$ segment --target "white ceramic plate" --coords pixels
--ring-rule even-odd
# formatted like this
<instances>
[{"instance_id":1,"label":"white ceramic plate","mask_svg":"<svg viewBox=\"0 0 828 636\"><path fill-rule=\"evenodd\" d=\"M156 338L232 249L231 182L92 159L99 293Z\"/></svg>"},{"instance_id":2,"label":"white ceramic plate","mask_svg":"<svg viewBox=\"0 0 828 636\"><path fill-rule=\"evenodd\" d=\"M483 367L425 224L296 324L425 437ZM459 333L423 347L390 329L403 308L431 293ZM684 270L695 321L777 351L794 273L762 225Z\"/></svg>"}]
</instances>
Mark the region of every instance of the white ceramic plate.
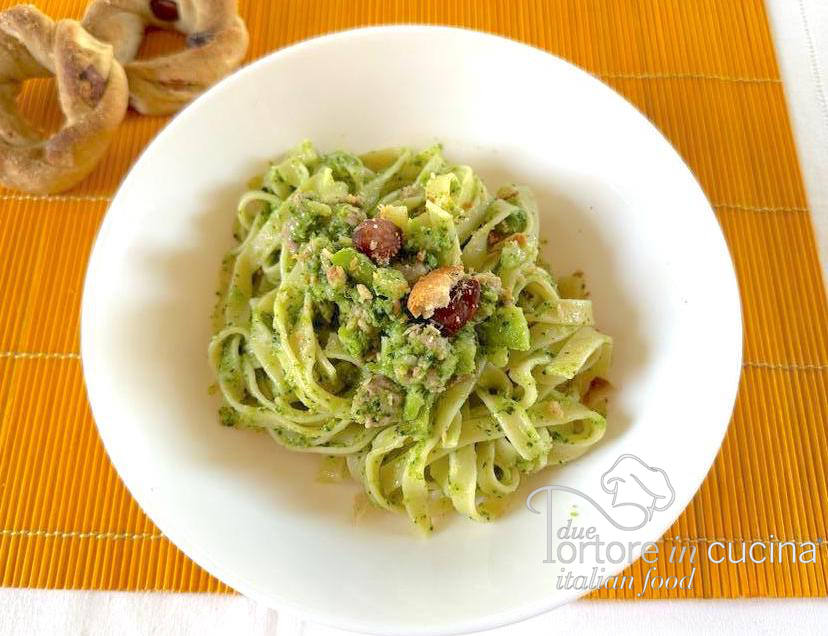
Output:
<instances>
[{"instance_id":1,"label":"white ceramic plate","mask_svg":"<svg viewBox=\"0 0 828 636\"><path fill-rule=\"evenodd\" d=\"M689 502L711 465L729 421L740 372L741 326L737 287L729 255L713 213L692 174L667 142L634 108L600 82L560 59L520 44L485 34L445 28L390 27L350 31L308 41L268 56L220 83L178 116L148 147L121 187L103 223L89 264L82 313L82 355L91 405L106 449L131 493L162 531L195 561L239 591L266 604L347 629L398 634L470 631L517 621L571 600L583 591L557 589L562 566L546 563L545 519L522 506L531 486L557 484L581 490L628 525L636 508L612 508L600 478L622 454L632 454L667 473L675 492L674 502L638 531L623 531L608 523L595 507L576 495L555 493L552 520L560 525L577 506L576 525L596 527L603 541L656 541ZM249 177L305 136L324 150L444 143L447 157L478 169L492 188L509 180L530 184L539 197L547 257L556 272L586 271L600 327L615 338L614 395L605 441L577 462L542 474L519 492L512 512L491 525L449 518L429 541L415 536L402 516L372 513L356 524L352 517L354 486L316 483L317 457L284 452L264 436L218 426L206 352L221 255L230 247L234 206ZM590 572L596 560L589 556L567 567L574 575ZM608 576L639 555L634 546L619 563L602 566Z\"/></svg>"}]
</instances>

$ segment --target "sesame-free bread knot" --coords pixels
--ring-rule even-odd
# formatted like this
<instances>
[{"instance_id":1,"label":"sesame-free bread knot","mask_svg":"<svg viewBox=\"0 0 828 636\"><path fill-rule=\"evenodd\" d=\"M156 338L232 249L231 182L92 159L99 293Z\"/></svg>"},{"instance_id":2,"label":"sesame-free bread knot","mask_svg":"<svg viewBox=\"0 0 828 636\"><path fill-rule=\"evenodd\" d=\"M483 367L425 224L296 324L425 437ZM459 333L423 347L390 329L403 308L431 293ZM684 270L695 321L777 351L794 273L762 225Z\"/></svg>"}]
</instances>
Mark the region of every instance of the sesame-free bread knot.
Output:
<instances>
[{"instance_id":1,"label":"sesame-free bread knot","mask_svg":"<svg viewBox=\"0 0 828 636\"><path fill-rule=\"evenodd\" d=\"M93 0L88 6L82 22L85 28L96 37L114 46L116 58L124 65L129 83L130 105L140 113L150 115L164 115L174 113L213 84L239 66L247 50L249 39L247 30L237 11L236 0ZM187 48L181 51L147 60L134 60L148 26L177 31L187 36Z\"/></svg>"},{"instance_id":2,"label":"sesame-free bread knot","mask_svg":"<svg viewBox=\"0 0 828 636\"><path fill-rule=\"evenodd\" d=\"M116 128L123 119L128 103L128 88L124 70L114 57L112 47L95 39L75 20L53 21L31 5L19 5L0 13L0 185L33 193L51 193L68 189L88 175L104 153ZM22 117L17 107L17 98L26 79L54 75L64 121L59 131L50 137L44 137Z\"/></svg>"}]
</instances>

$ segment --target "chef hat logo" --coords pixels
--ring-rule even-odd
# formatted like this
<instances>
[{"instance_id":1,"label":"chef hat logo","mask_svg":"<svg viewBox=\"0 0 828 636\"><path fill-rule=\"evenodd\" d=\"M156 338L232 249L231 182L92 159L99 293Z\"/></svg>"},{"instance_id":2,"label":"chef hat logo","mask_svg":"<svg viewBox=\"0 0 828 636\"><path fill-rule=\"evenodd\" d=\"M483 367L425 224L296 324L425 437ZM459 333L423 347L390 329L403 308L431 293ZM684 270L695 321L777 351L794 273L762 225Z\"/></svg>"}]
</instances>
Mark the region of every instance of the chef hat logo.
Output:
<instances>
[{"instance_id":1,"label":"chef hat logo","mask_svg":"<svg viewBox=\"0 0 828 636\"><path fill-rule=\"evenodd\" d=\"M601 486L605 492L612 495L612 508L627 506L640 509L646 516L645 524L652 519L654 511L664 511L674 502L675 492L666 474L662 469L650 466L634 455L625 454L618 457L613 466L602 475Z\"/></svg>"}]
</instances>

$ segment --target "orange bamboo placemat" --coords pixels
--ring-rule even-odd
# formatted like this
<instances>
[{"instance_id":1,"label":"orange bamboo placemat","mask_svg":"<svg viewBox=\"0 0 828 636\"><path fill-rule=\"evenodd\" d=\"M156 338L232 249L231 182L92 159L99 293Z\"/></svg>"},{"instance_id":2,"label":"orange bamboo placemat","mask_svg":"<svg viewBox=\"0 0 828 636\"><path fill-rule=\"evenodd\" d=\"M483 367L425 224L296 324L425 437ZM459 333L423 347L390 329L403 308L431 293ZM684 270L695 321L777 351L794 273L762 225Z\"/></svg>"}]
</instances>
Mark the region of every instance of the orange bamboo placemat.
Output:
<instances>
[{"instance_id":1,"label":"orange bamboo placemat","mask_svg":"<svg viewBox=\"0 0 828 636\"><path fill-rule=\"evenodd\" d=\"M609 83L647 115L662 130L693 169L712 202L733 254L741 289L745 326L745 360L740 391L730 429L714 466L694 500L662 540L665 547L704 547L714 540L814 540L828 538L828 390L828 312L819 263L770 32L761 0L538 1L408 0L243 0L240 5L251 31L250 59L315 34L369 24L404 22L452 24L498 33L533 44L570 60ZM60 196L33 197L0 190L0 566L1 585L59 588L200 591L229 591L183 555L154 527L122 486L101 445L88 409L78 352L81 288L89 249L113 191L136 156L167 120L129 114L101 166L74 191ZM648 593L643 597L825 596L828 592L828 552L821 543L815 564L716 565L700 558L693 591ZM48 128L57 125L56 104L43 81L24 94L25 109ZM52 16L80 16L85 0L51 0L40 4ZM658 561L659 574L688 575L691 566ZM170 46L162 35L145 45L147 53ZM594 594L599 597L636 598L636 590ZM628 570L640 582L645 571L638 562Z\"/></svg>"}]
</instances>

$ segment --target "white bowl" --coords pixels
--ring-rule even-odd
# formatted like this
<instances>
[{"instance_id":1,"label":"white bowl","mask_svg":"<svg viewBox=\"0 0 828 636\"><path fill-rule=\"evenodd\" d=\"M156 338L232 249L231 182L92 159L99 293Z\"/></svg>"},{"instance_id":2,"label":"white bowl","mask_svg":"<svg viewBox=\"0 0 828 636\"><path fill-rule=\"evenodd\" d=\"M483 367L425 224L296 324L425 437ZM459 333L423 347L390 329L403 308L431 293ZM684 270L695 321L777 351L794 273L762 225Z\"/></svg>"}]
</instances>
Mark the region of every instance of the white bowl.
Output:
<instances>
[{"instance_id":1,"label":"white bowl","mask_svg":"<svg viewBox=\"0 0 828 636\"><path fill-rule=\"evenodd\" d=\"M603 541L654 541L669 527L697 490L717 452L729 420L740 374L741 324L737 286L729 255L715 218L696 180L666 140L629 104L597 80L558 58L509 40L457 29L410 26L363 29L321 37L277 52L236 73L200 97L157 136L124 181L104 221L89 264L83 299L82 352L90 402L107 452L133 496L162 531L198 564L242 593L267 604L345 629L399 634L459 632L493 627L529 617L571 600L583 591L556 589L561 566L542 562L546 555L545 518L524 508L529 488L550 483L579 489L616 516L636 512L611 508L600 479L621 454L633 454L668 473L676 500L638 531L618 530L582 497L556 492L551 517L557 525L577 506L576 525L595 525ZM616 339L616 357L611 377L616 386L606 438L582 459L526 482L509 514L490 525L450 517L428 541L415 535L404 517L373 512L355 524L352 514L354 486L315 482L318 457L284 452L263 435L224 428L218 425L206 353L220 259L230 246L233 211L248 178L262 171L267 162L306 136L324 150L444 143L448 158L475 167L493 188L509 180L530 184L539 197L547 257L557 273L585 270L600 327ZM638 555L640 546L603 572L614 573ZM569 570L588 574L596 561L587 556Z\"/></svg>"}]
</instances>

